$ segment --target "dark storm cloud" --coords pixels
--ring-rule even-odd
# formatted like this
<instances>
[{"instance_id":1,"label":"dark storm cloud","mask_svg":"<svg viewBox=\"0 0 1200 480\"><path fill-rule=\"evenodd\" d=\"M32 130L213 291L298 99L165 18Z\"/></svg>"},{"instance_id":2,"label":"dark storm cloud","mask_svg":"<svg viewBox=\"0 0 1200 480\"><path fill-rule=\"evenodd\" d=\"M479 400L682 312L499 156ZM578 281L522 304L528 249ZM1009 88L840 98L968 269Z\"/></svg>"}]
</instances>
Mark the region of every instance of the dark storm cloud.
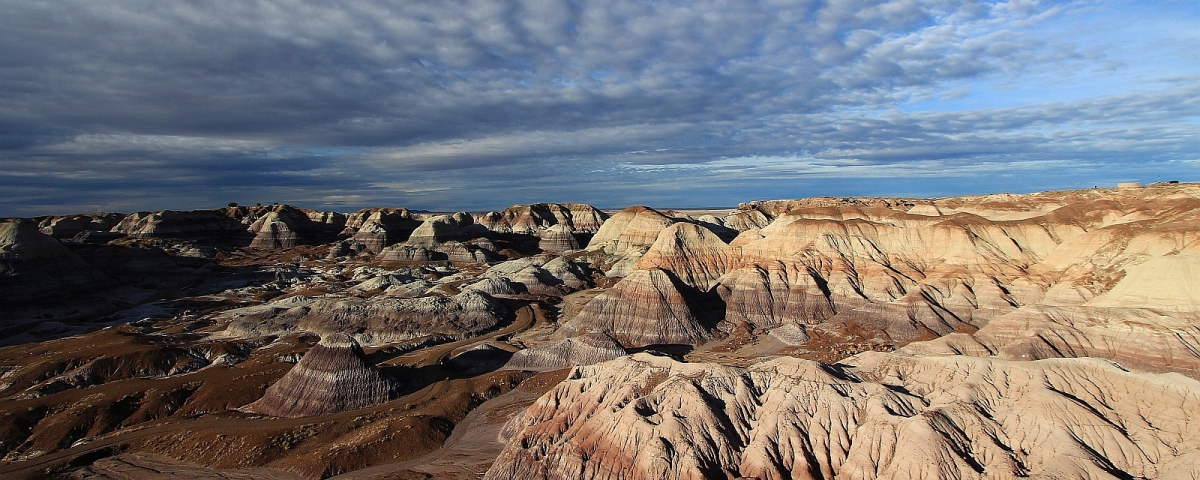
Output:
<instances>
[{"instance_id":1,"label":"dark storm cloud","mask_svg":"<svg viewBox=\"0 0 1200 480\"><path fill-rule=\"evenodd\" d=\"M611 206L651 188L686 195L665 172L686 172L715 182L724 174L730 196L754 193L753 180L834 174L807 169L811 159L847 174L864 165L893 165L934 160L994 166L1008 160L1054 161L1072 158L1108 161L1128 152L1145 152L1163 161L1195 149L1195 100L1194 77L1157 92L1102 96L1081 101L1007 108L905 113L895 107L911 99L943 96L956 83L1089 68L1105 58L1098 50L1035 29L1079 7L1072 2L911 0L613 1L380 1L326 2L291 0L229 2L104 0L41 2L0 1L0 185L9 191L0 202L0 213L27 214L86 207L94 209L198 208L241 198L344 207L384 203L450 208L504 199L524 201L580 196Z\"/></svg>"}]
</instances>

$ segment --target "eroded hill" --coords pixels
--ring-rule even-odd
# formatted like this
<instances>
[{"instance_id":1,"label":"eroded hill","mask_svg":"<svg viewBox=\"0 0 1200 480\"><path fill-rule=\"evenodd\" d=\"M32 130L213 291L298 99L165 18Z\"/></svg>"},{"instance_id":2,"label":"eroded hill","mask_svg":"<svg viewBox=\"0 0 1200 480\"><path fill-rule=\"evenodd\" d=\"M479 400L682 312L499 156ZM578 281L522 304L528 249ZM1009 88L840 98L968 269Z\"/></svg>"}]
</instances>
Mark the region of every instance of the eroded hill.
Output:
<instances>
[{"instance_id":1,"label":"eroded hill","mask_svg":"<svg viewBox=\"0 0 1200 480\"><path fill-rule=\"evenodd\" d=\"M0 231L6 333L12 346L0 350L0 473L18 477L120 478L123 472L197 477L212 474L377 478L572 478L1190 478L1200 475L1200 429L1200 185L1185 184L937 199L831 198L751 202L727 211L674 211L638 206L607 213L583 204L526 204L497 212L427 215L382 208L342 214L277 206L182 212L82 215L6 221Z\"/></svg>"}]
</instances>

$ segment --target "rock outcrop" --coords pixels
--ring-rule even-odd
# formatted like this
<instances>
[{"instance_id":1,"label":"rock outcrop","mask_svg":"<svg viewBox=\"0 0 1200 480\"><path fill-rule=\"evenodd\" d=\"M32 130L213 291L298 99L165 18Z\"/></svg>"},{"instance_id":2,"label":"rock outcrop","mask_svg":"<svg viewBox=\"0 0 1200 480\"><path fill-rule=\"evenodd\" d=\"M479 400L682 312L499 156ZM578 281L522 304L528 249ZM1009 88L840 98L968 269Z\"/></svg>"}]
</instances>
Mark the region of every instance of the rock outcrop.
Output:
<instances>
[{"instance_id":1,"label":"rock outcrop","mask_svg":"<svg viewBox=\"0 0 1200 480\"><path fill-rule=\"evenodd\" d=\"M562 252L579 249L581 246L573 231L566 225L558 224L539 232L539 248L545 252Z\"/></svg>"},{"instance_id":2,"label":"rock outcrop","mask_svg":"<svg viewBox=\"0 0 1200 480\"><path fill-rule=\"evenodd\" d=\"M484 479L614 478L647 479L753 478L770 479L802 478L963 479L1002 478L1191 478L1200 473L1200 382L1175 375L1135 374L1097 359L1063 359L1019 362L966 357L916 358L869 352L836 366L784 357L744 369L710 364L685 364L643 353L590 367L577 367L570 376L506 425L507 445Z\"/></svg>"},{"instance_id":3,"label":"rock outcrop","mask_svg":"<svg viewBox=\"0 0 1200 480\"><path fill-rule=\"evenodd\" d=\"M673 224L675 220L651 208L643 206L632 206L617 212L603 224L589 242L588 249L600 248L610 254L623 254L630 250L643 251L651 246L657 237L659 232Z\"/></svg>"},{"instance_id":4,"label":"rock outcrop","mask_svg":"<svg viewBox=\"0 0 1200 480\"><path fill-rule=\"evenodd\" d=\"M1200 312L1179 313L1153 308L1106 308L1038 305L1022 307L992 320L974 334L955 333L931 341L914 343L900 350L909 354L925 356L944 355L990 356L1007 359L1031 360L1070 357L1097 357L1115 361L1126 367L1151 372L1175 372L1200 379Z\"/></svg>"},{"instance_id":5,"label":"rock outcrop","mask_svg":"<svg viewBox=\"0 0 1200 480\"><path fill-rule=\"evenodd\" d=\"M187 239L220 239L243 244L252 237L245 225L232 215L236 209L206 210L184 211L165 210L158 212L140 212L127 215L112 230L137 238L148 238L153 237Z\"/></svg>"},{"instance_id":6,"label":"rock outcrop","mask_svg":"<svg viewBox=\"0 0 1200 480\"><path fill-rule=\"evenodd\" d=\"M453 215L440 215L428 218L413 231L407 243L416 246L434 247L442 243L454 241L462 242L474 238L486 236L488 230L482 226L474 223L472 218L469 214L461 213Z\"/></svg>"},{"instance_id":7,"label":"rock outcrop","mask_svg":"<svg viewBox=\"0 0 1200 480\"><path fill-rule=\"evenodd\" d=\"M463 290L475 290L492 295L516 295L528 293L528 289L522 284L512 281L505 277L499 277L495 278L486 278L463 287Z\"/></svg>"},{"instance_id":8,"label":"rock outcrop","mask_svg":"<svg viewBox=\"0 0 1200 480\"><path fill-rule=\"evenodd\" d=\"M38 225L41 232L56 239L69 239L85 232L108 232L123 219L126 215L115 213L96 213L94 214L86 214L48 217L41 219Z\"/></svg>"},{"instance_id":9,"label":"rock outcrop","mask_svg":"<svg viewBox=\"0 0 1200 480\"><path fill-rule=\"evenodd\" d=\"M400 238L388 230L383 224L376 222L367 222L358 228L351 238L351 242L362 245L362 250L372 253L379 253L385 248L398 242Z\"/></svg>"},{"instance_id":10,"label":"rock outcrop","mask_svg":"<svg viewBox=\"0 0 1200 480\"><path fill-rule=\"evenodd\" d=\"M243 223L252 219L248 229L254 236L250 243L250 247L284 249L304 244L322 244L333 240L339 231L343 230L346 220L346 215L333 212L320 212L303 210L287 205L272 206L264 213L251 210L253 216L243 219Z\"/></svg>"},{"instance_id":11,"label":"rock outcrop","mask_svg":"<svg viewBox=\"0 0 1200 480\"><path fill-rule=\"evenodd\" d=\"M249 246L259 248L291 248L299 244L300 240L298 231L302 229L301 222L308 222L308 216L292 209L285 209L268 213L253 223L249 229L256 234Z\"/></svg>"},{"instance_id":12,"label":"rock outcrop","mask_svg":"<svg viewBox=\"0 0 1200 480\"><path fill-rule=\"evenodd\" d=\"M500 212L489 212L478 219L478 223L495 232L537 235L544 230L559 224L574 233L596 233L608 216L591 205L576 203L559 204L549 203L539 203L530 205L517 205L507 208Z\"/></svg>"},{"instance_id":13,"label":"rock outcrop","mask_svg":"<svg viewBox=\"0 0 1200 480\"><path fill-rule=\"evenodd\" d=\"M312 347L291 370L267 389L262 398L242 408L246 412L288 418L324 415L365 408L383 403L396 397L400 390L399 383L381 372L368 362L362 349L354 339L339 333L331 333L322 336L320 342Z\"/></svg>"},{"instance_id":14,"label":"rock outcrop","mask_svg":"<svg viewBox=\"0 0 1200 480\"><path fill-rule=\"evenodd\" d=\"M402 208L377 208L360 210L347 216L345 226L339 237L349 238L352 242L363 245L365 250L371 253L379 253L384 248L394 244L408 240L411 234L420 223L413 219L411 212Z\"/></svg>"},{"instance_id":15,"label":"rock outcrop","mask_svg":"<svg viewBox=\"0 0 1200 480\"><path fill-rule=\"evenodd\" d=\"M670 226L660 231L654 242L634 267L640 270L659 268L673 272L683 283L704 291L709 290L721 276L738 264L739 258L738 251L730 247L708 228L694 224L681 222Z\"/></svg>"},{"instance_id":16,"label":"rock outcrop","mask_svg":"<svg viewBox=\"0 0 1200 480\"><path fill-rule=\"evenodd\" d=\"M1191 237L1200 221L1200 204L1195 187L1162 186L1134 191L1103 190L954 198L937 200L826 198L750 203L720 223L742 225L747 228L727 245L702 222L688 224L645 208L633 207L613 216L592 241L590 253L608 276L632 276L639 270L661 269L689 287L680 291L685 300L697 302L715 293L725 302L720 329L726 333L781 326L824 324L867 342L902 345L913 340L974 331L1023 306L1093 307L1088 315L1124 316L1120 308L1149 308L1189 314L1200 308L1200 253ZM622 289L617 288L591 301L638 304L618 299ZM629 317L603 320L615 325L640 323L642 319ZM1170 335L1194 335L1172 328Z\"/></svg>"},{"instance_id":17,"label":"rock outcrop","mask_svg":"<svg viewBox=\"0 0 1200 480\"><path fill-rule=\"evenodd\" d=\"M57 240L41 232L33 222L21 220L0 223L0 289L3 293L0 303L26 302L54 294L65 295L95 287L109 279L70 251ZM10 319L2 318L0 325L6 325Z\"/></svg>"},{"instance_id":18,"label":"rock outcrop","mask_svg":"<svg viewBox=\"0 0 1200 480\"><path fill-rule=\"evenodd\" d=\"M740 206L737 210L726 215L721 221L722 226L741 232L763 228L770 224L775 216L761 210L756 205L746 205Z\"/></svg>"},{"instance_id":19,"label":"rock outcrop","mask_svg":"<svg viewBox=\"0 0 1200 480\"><path fill-rule=\"evenodd\" d=\"M401 342L425 337L460 339L475 336L494 328L511 315L504 304L477 290L468 290L450 297L432 296L413 298L391 295L378 296L367 299L354 297L342 298L322 298L292 297L258 306L230 310L222 313L219 318L232 321L225 333L230 336L256 336L276 334L297 330L308 331L322 335L344 333L353 336L360 344L375 345Z\"/></svg>"},{"instance_id":20,"label":"rock outcrop","mask_svg":"<svg viewBox=\"0 0 1200 480\"><path fill-rule=\"evenodd\" d=\"M434 248L436 251L444 255L445 259L454 262L467 262L484 263L497 260L501 258L496 252L476 245L455 241L449 241L437 244Z\"/></svg>"},{"instance_id":21,"label":"rock outcrop","mask_svg":"<svg viewBox=\"0 0 1200 480\"><path fill-rule=\"evenodd\" d=\"M387 261L410 261L423 262L444 259L439 257L438 253L425 247L415 246L403 244L397 244L382 249L377 256L380 260Z\"/></svg>"},{"instance_id":22,"label":"rock outcrop","mask_svg":"<svg viewBox=\"0 0 1200 480\"><path fill-rule=\"evenodd\" d=\"M270 205L247 207L232 206L224 209L183 211L140 212L127 215L103 214L54 218L43 222L45 230L66 236L88 235L94 239L110 238L102 233L115 233L138 239L154 238L214 242L221 245L248 246L259 248L283 249L301 245L313 245L331 242L346 223L346 216L335 212L323 212L301 209L288 205Z\"/></svg>"},{"instance_id":23,"label":"rock outcrop","mask_svg":"<svg viewBox=\"0 0 1200 480\"><path fill-rule=\"evenodd\" d=\"M573 291L588 288L591 284L586 266L578 264L564 257L544 254L507 261L493 266L483 275L488 279L501 280L506 284L518 285L517 291L539 295L560 296ZM485 286L481 281L480 286Z\"/></svg>"},{"instance_id":24,"label":"rock outcrop","mask_svg":"<svg viewBox=\"0 0 1200 480\"><path fill-rule=\"evenodd\" d=\"M566 338L587 333L599 333L607 335L626 347L640 347L658 344L696 344L712 338L711 334L694 313L695 307L680 291L682 284L670 273L661 269L653 269L636 271L593 299L574 317L562 324L555 334L555 338Z\"/></svg>"},{"instance_id":25,"label":"rock outcrop","mask_svg":"<svg viewBox=\"0 0 1200 480\"><path fill-rule=\"evenodd\" d=\"M420 223L413 220L412 212L404 208L371 208L357 211L346 216L345 229L342 234L346 236L353 235L353 232L368 223L377 223L389 228L401 228L408 225L410 230Z\"/></svg>"},{"instance_id":26,"label":"rock outcrop","mask_svg":"<svg viewBox=\"0 0 1200 480\"><path fill-rule=\"evenodd\" d=\"M765 265L753 265L734 270L720 277L716 290L725 303L724 330L731 330L736 326L743 325L749 329L772 328L782 325L819 324L834 316L834 305L823 289L821 283L822 279L803 269L798 269L782 262L771 262Z\"/></svg>"},{"instance_id":27,"label":"rock outcrop","mask_svg":"<svg viewBox=\"0 0 1200 480\"><path fill-rule=\"evenodd\" d=\"M590 365L615 359L628 354L614 339L602 334L584 334L539 347L516 351L504 366L505 369L542 371L555 370L582 365Z\"/></svg>"}]
</instances>

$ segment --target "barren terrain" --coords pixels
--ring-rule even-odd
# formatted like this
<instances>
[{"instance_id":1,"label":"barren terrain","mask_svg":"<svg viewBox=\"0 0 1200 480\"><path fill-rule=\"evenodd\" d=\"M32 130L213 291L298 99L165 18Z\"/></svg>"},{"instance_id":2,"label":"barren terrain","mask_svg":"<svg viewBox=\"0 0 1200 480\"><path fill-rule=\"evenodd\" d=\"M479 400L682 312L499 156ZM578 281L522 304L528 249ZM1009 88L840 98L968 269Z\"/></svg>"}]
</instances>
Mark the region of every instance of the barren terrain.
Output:
<instances>
[{"instance_id":1,"label":"barren terrain","mask_svg":"<svg viewBox=\"0 0 1200 480\"><path fill-rule=\"evenodd\" d=\"M525 204L498 211L420 215L399 207L345 213L305 211L288 205L16 219L0 222L0 325L6 345L0 351L0 475L6 478L952 478L1200 478L1200 249L1200 184L1158 184L1145 187L942 198L819 198L749 202L727 210L660 210L640 205L608 213L583 204Z\"/></svg>"}]
</instances>

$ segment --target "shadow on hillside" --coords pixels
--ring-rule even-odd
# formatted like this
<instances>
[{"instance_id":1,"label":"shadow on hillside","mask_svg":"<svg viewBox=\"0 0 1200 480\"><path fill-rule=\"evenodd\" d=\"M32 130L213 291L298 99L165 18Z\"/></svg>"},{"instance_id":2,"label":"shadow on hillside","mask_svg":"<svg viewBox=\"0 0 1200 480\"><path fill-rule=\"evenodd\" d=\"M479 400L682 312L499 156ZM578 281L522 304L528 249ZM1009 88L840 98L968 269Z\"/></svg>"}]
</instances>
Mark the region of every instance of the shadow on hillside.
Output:
<instances>
[{"instance_id":1,"label":"shadow on hillside","mask_svg":"<svg viewBox=\"0 0 1200 480\"><path fill-rule=\"evenodd\" d=\"M196 314L231 307L223 302L192 298L221 292L228 289L272 282L277 279L278 272L268 271L257 265L235 266L221 266L209 259L172 255L161 249L126 245L88 245L70 244L69 249L85 264L80 268L90 268L91 282L67 286L51 285L22 297L0 298L0 345L14 345L55 339L90 332L113 324L150 318L165 319L182 316L185 312ZM19 273L2 279L7 282L27 282L36 277Z\"/></svg>"}]
</instances>

